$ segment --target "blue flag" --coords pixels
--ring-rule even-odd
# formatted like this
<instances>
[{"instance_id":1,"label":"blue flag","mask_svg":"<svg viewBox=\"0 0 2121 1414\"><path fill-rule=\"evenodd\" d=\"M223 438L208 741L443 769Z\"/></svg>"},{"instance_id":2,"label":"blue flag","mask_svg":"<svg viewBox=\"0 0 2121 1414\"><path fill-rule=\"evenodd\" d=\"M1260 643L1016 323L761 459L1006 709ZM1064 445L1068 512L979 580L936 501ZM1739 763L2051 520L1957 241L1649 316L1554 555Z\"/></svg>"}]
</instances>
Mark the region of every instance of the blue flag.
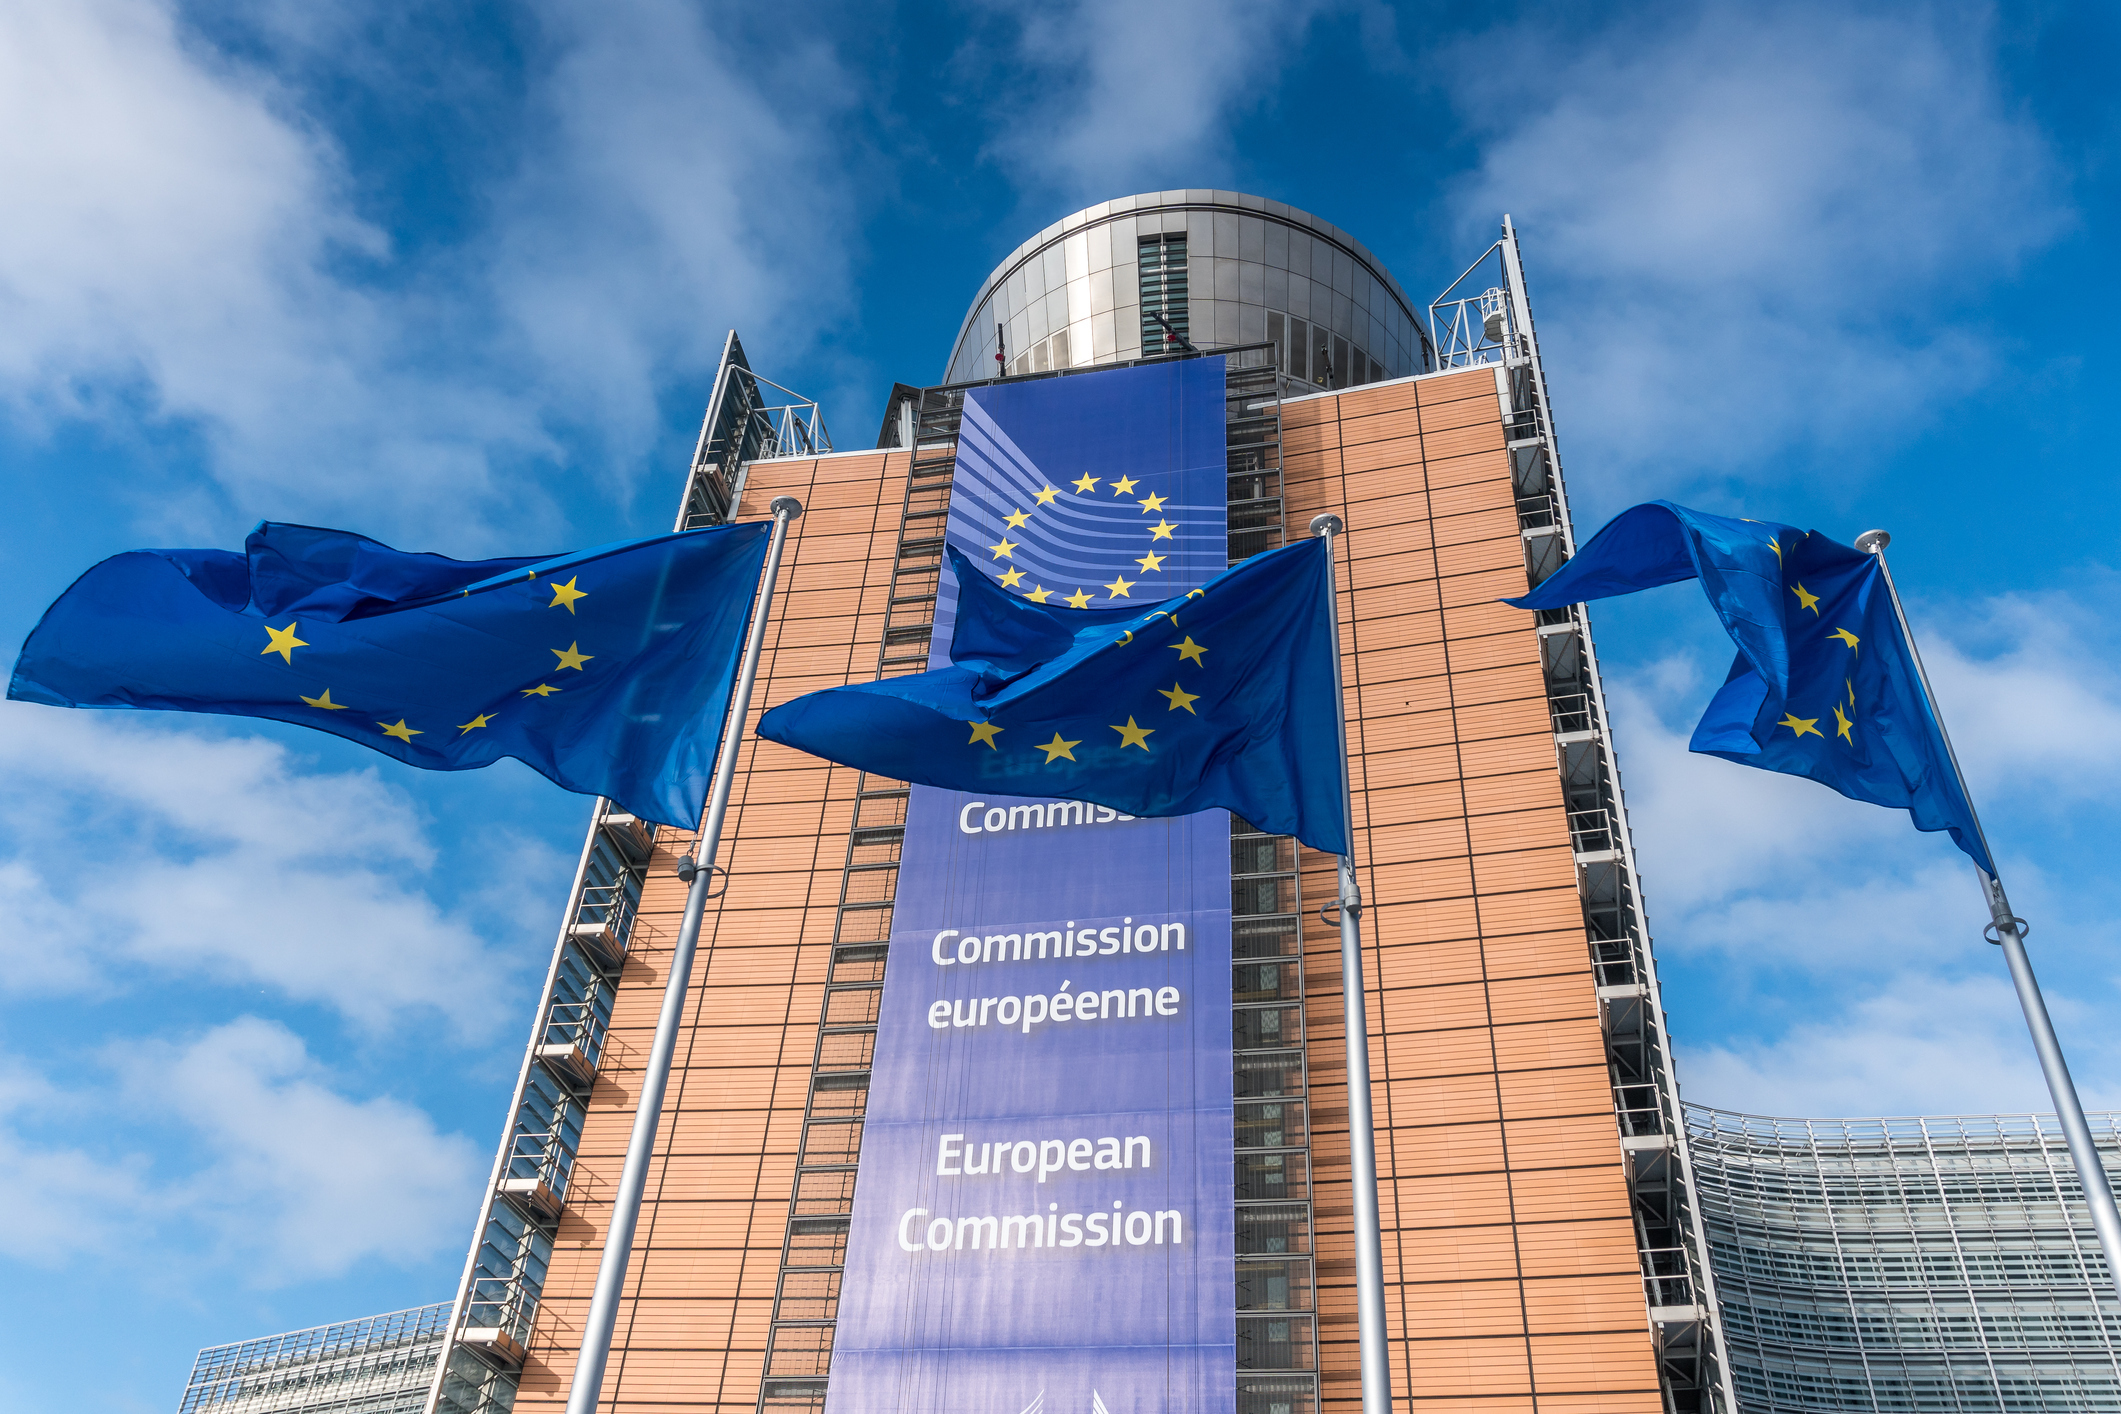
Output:
<instances>
[{"instance_id":1,"label":"blue flag","mask_svg":"<svg viewBox=\"0 0 2121 1414\"><path fill-rule=\"evenodd\" d=\"M1324 540L1309 540L1253 559L1151 609L1073 610L1010 595L953 547L949 552L959 591L948 668L810 693L767 712L759 726L761 736L879 775L951 789L1082 800L1136 816L1165 817L1224 807L1270 833L1291 834L1327 853L1347 853L1342 796L1343 749L1335 694L1328 551Z\"/></svg>"},{"instance_id":2,"label":"blue flag","mask_svg":"<svg viewBox=\"0 0 2121 1414\"><path fill-rule=\"evenodd\" d=\"M263 522L241 552L141 549L94 565L49 608L20 653L7 696L62 707L150 708L269 718L325 730L424 769L466 770L515 756L568 790L605 796L644 819L691 829L702 809L770 527L757 523L609 544L569 555L466 562L400 551L347 532Z\"/></svg>"},{"instance_id":3,"label":"blue flag","mask_svg":"<svg viewBox=\"0 0 2121 1414\"><path fill-rule=\"evenodd\" d=\"M1524 609L1550 609L1697 577L1739 650L1726 681L1710 703L1693 735L1690 749L1768 770L1809 777L1853 799L1908 811L1919 830L1948 831L1959 847L1990 875L1994 869L1875 557L1812 532L1774 523L1712 516L1657 500L1626 510L1528 596L1502 601Z\"/></svg>"}]
</instances>

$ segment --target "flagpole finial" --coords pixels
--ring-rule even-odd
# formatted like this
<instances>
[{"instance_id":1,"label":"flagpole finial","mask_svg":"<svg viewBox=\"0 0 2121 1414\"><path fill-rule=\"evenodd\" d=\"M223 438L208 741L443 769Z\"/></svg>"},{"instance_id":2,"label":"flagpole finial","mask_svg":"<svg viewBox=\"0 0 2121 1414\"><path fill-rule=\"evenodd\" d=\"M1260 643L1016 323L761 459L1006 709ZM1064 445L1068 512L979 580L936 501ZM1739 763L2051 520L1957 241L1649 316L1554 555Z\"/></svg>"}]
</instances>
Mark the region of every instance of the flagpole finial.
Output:
<instances>
[{"instance_id":1,"label":"flagpole finial","mask_svg":"<svg viewBox=\"0 0 2121 1414\"><path fill-rule=\"evenodd\" d=\"M1891 542L1891 534L1883 529L1873 529L1864 532L1856 537L1854 544L1857 549L1870 554L1880 554Z\"/></svg>"},{"instance_id":2,"label":"flagpole finial","mask_svg":"<svg viewBox=\"0 0 2121 1414\"><path fill-rule=\"evenodd\" d=\"M785 514L789 520L799 518L803 512L802 504L795 497L783 495L775 498L769 505L769 511L778 516Z\"/></svg>"},{"instance_id":3,"label":"flagpole finial","mask_svg":"<svg viewBox=\"0 0 2121 1414\"><path fill-rule=\"evenodd\" d=\"M1329 513L1322 513L1311 520L1309 528L1313 535L1331 535L1341 533L1346 527L1340 515Z\"/></svg>"}]
</instances>

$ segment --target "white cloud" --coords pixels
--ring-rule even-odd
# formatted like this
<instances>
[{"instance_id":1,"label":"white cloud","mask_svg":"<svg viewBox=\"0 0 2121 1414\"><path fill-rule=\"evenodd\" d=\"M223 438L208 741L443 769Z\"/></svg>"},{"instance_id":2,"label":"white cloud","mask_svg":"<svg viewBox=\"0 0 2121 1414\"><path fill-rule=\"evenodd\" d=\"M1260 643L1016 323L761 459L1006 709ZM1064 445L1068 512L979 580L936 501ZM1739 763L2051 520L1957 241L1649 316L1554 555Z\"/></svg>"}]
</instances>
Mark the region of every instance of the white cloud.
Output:
<instances>
[{"instance_id":1,"label":"white cloud","mask_svg":"<svg viewBox=\"0 0 2121 1414\"><path fill-rule=\"evenodd\" d=\"M15 858L0 865L7 906L5 954L42 972L0 976L0 986L127 987L149 976L198 977L270 987L288 998L331 1006L363 1028L382 1028L422 1012L440 1013L460 1035L487 1036L500 1019L523 964L487 947L471 922L442 910L424 890L435 852L411 799L371 771L305 774L282 748L259 737L217 741L112 717L8 703L0 736L0 786L15 827Z\"/></svg>"},{"instance_id":2,"label":"white cloud","mask_svg":"<svg viewBox=\"0 0 2121 1414\"><path fill-rule=\"evenodd\" d=\"M462 1239L486 1160L462 1135L440 1133L422 1110L390 1097L352 1098L337 1089L297 1037L278 1023L245 1016L180 1043L121 1041L105 1056L119 1083L67 1092L18 1062L0 1065L0 1196L11 1219L0 1233L0 1252L46 1267L96 1255L143 1263L146 1284L160 1286L163 1267L235 1269L259 1286L343 1273L362 1261L415 1264ZM107 1153L114 1134L138 1150Z\"/></svg>"},{"instance_id":3,"label":"white cloud","mask_svg":"<svg viewBox=\"0 0 2121 1414\"><path fill-rule=\"evenodd\" d=\"M134 1101L144 1109L165 1108L189 1127L206 1162L183 1182L186 1207L217 1229L225 1250L264 1259L254 1274L269 1281L341 1272L365 1258L410 1264L463 1237L485 1161L466 1137L439 1133L424 1111L388 1097L353 1100L331 1088L297 1036L278 1024L246 1016L183 1045L151 1044L129 1048L119 1059Z\"/></svg>"},{"instance_id":4,"label":"white cloud","mask_svg":"<svg viewBox=\"0 0 2121 1414\"><path fill-rule=\"evenodd\" d=\"M1789 446L1860 444L1905 426L1989 376L1994 334L1935 317L1960 289L1988 285L2068 225L2055 162L2042 135L1999 92L1986 23L1927 8L1888 13L1802 4L1634 13L1592 37L1564 39L1524 27L1467 44L1451 63L1460 109L1485 138L1480 166L1455 199L1469 232L1512 212L1523 233L1553 360L1566 366L1563 416L1583 446L1620 469L1674 457L1716 458L1707 475L1740 475Z\"/></svg>"},{"instance_id":5,"label":"white cloud","mask_svg":"<svg viewBox=\"0 0 2121 1414\"><path fill-rule=\"evenodd\" d=\"M1333 0L1227 0L1145 5L1119 0L1077 0L1068 4L1000 4L993 6L1020 25L1014 58L1029 72L1006 86L1005 125L988 150L1023 187L1055 186L1072 199L1090 201L1169 186L1201 185L1198 172L1228 156L1233 118L1274 87L1274 75L1314 19L1335 5Z\"/></svg>"},{"instance_id":6,"label":"white cloud","mask_svg":"<svg viewBox=\"0 0 2121 1414\"><path fill-rule=\"evenodd\" d=\"M772 324L808 344L818 312L843 296L842 174L821 132L854 90L821 40L776 36L774 48L740 53L723 25L674 0L636 0L587 12L549 5L525 80L528 128L479 166L457 243L404 254L361 207L362 172L328 129L333 86L381 86L376 101L391 102L392 58L341 38L345 17L324 23L271 3L215 17L246 41L241 60L186 23L171 0L84 0L72 5L0 4L0 186L14 198L0 233L0 412L35 433L86 420L120 442L199 440L212 479L131 491L141 516L179 534L257 515L359 523L383 536L444 533L449 553L490 551L498 535L564 531L540 469L580 459L623 488L661 425L657 397L679 379L703 393L728 326Z\"/></svg>"}]
</instances>

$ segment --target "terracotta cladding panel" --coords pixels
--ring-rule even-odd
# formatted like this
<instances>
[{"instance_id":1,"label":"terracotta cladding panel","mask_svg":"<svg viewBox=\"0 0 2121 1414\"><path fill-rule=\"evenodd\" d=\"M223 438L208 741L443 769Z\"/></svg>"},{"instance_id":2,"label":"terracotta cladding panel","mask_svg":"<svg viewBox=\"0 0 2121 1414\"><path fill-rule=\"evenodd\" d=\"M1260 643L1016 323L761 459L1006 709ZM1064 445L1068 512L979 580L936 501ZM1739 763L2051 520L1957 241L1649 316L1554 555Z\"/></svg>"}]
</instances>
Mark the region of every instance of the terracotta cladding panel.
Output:
<instances>
[{"instance_id":1,"label":"terracotta cladding panel","mask_svg":"<svg viewBox=\"0 0 2121 1414\"><path fill-rule=\"evenodd\" d=\"M1330 449L1337 450L1339 445L1338 424L1328 421L1305 422L1291 417L1285 406L1283 418L1282 435L1285 459L1307 453L1317 453Z\"/></svg>"},{"instance_id":2,"label":"terracotta cladding panel","mask_svg":"<svg viewBox=\"0 0 2121 1414\"><path fill-rule=\"evenodd\" d=\"M1488 537L1440 547L1435 552L1438 575L1450 582L1467 575L1493 573L1513 573L1521 580L1524 574L1524 555L1522 539L1513 535L1507 539ZM1522 594L1524 589L1518 588L1513 591Z\"/></svg>"},{"instance_id":3,"label":"terracotta cladding panel","mask_svg":"<svg viewBox=\"0 0 2121 1414\"><path fill-rule=\"evenodd\" d=\"M1533 1335L1531 1340L1533 1368L1540 1390L1595 1390L1629 1384L1655 1392L1657 1385L1653 1346L1640 1318L1628 1323L1638 1329L1585 1335Z\"/></svg>"},{"instance_id":4,"label":"terracotta cladding panel","mask_svg":"<svg viewBox=\"0 0 2121 1414\"><path fill-rule=\"evenodd\" d=\"M1475 816L1553 807L1563 802L1558 770L1550 768L1525 770L1466 780L1463 787L1467 812Z\"/></svg>"},{"instance_id":5,"label":"terracotta cladding panel","mask_svg":"<svg viewBox=\"0 0 2121 1414\"><path fill-rule=\"evenodd\" d=\"M1447 745L1456 739L1456 723L1450 711L1435 707L1416 707L1411 685L1383 684L1358 688L1357 700L1363 709L1352 744L1354 753ZM1391 691L1396 685L1401 694L1395 707ZM1423 691L1424 700L1433 695Z\"/></svg>"},{"instance_id":6,"label":"terracotta cladding panel","mask_svg":"<svg viewBox=\"0 0 2121 1414\"><path fill-rule=\"evenodd\" d=\"M1385 1177L1379 1183L1393 1192L1401 1235L1396 1245L1406 1247L1423 1240L1408 1229L1489 1227L1510 1222L1511 1196L1507 1176L1498 1171L1485 1173L1463 1173L1440 1177ZM1394 1142L1420 1143L1420 1134L1393 1134Z\"/></svg>"},{"instance_id":7,"label":"terracotta cladding panel","mask_svg":"<svg viewBox=\"0 0 2121 1414\"><path fill-rule=\"evenodd\" d=\"M1456 1074L1483 1071L1493 1064L1490 1032L1482 1025L1472 1025L1456 1030L1432 1030L1426 1015L1416 1010L1418 993L1403 990L1386 993L1378 1009L1396 1033L1383 1038L1383 1055L1374 1067L1377 1077L1390 1078ZM1402 1011L1414 1012L1412 1016L1401 1016Z\"/></svg>"},{"instance_id":8,"label":"terracotta cladding panel","mask_svg":"<svg viewBox=\"0 0 2121 1414\"><path fill-rule=\"evenodd\" d=\"M1454 1338L1410 1341L1406 1347L1406 1377L1423 1398L1413 1407L1434 1407L1430 1401L1449 1400L1454 1410L1460 1401L1477 1401L1464 1406L1470 1411L1502 1411L1513 1407L1492 1401L1496 1395L1528 1395L1531 1390L1531 1376L1523 1338L1498 1337L1487 1339Z\"/></svg>"},{"instance_id":9,"label":"terracotta cladding panel","mask_svg":"<svg viewBox=\"0 0 2121 1414\"><path fill-rule=\"evenodd\" d=\"M1468 853L1467 833L1463 821L1444 819L1378 829L1374 820L1368 834L1368 852L1371 863L1376 866L1391 865L1414 861L1454 858L1463 859ZM1358 805L1357 821L1364 817Z\"/></svg>"},{"instance_id":10,"label":"terracotta cladding panel","mask_svg":"<svg viewBox=\"0 0 2121 1414\"><path fill-rule=\"evenodd\" d=\"M1518 1245L1526 1276L1568 1277L1599 1274L1622 1274L1639 1278L1640 1271L1631 1220L1624 1217L1605 1218L1526 1225L1518 1229Z\"/></svg>"},{"instance_id":11,"label":"terracotta cladding panel","mask_svg":"<svg viewBox=\"0 0 2121 1414\"><path fill-rule=\"evenodd\" d=\"M1616 1136L1610 1146L1610 1161L1590 1167L1537 1170L1514 1169L1507 1178L1518 1219L1528 1223L1579 1220L1590 1218L1626 1218L1631 1209Z\"/></svg>"},{"instance_id":12,"label":"terracotta cladding panel","mask_svg":"<svg viewBox=\"0 0 2121 1414\"><path fill-rule=\"evenodd\" d=\"M1539 670L1527 663L1512 666L1456 672L1452 675L1452 692L1455 705L1468 706L1508 701L1531 701L1543 704L1545 700L1544 684ZM1550 740L1541 744L1544 755L1541 764L1553 770L1553 747ZM1488 771L1469 771L1469 774L1488 774Z\"/></svg>"},{"instance_id":13,"label":"terracotta cladding panel","mask_svg":"<svg viewBox=\"0 0 2121 1414\"><path fill-rule=\"evenodd\" d=\"M1405 943L1430 943L1475 936L1479 931L1479 922L1473 899L1423 903L1412 903L1380 896L1372 899L1366 920L1375 915L1381 935Z\"/></svg>"},{"instance_id":14,"label":"terracotta cladding panel","mask_svg":"<svg viewBox=\"0 0 2121 1414\"><path fill-rule=\"evenodd\" d=\"M1495 387L1491 384L1484 389L1466 392L1457 397L1442 401L1422 400L1422 423L1425 431L1443 431L1490 423L1500 426L1502 417L1501 402Z\"/></svg>"},{"instance_id":15,"label":"terracotta cladding panel","mask_svg":"<svg viewBox=\"0 0 2121 1414\"><path fill-rule=\"evenodd\" d=\"M1535 635L1528 633L1483 635L1479 637L1452 639L1447 644L1450 666L1455 671L1474 671L1507 666L1528 666L1537 670L1541 662L1540 645ZM1536 730L1548 728L1547 712L1541 711L1535 714L1526 714Z\"/></svg>"},{"instance_id":16,"label":"terracotta cladding panel","mask_svg":"<svg viewBox=\"0 0 2121 1414\"><path fill-rule=\"evenodd\" d=\"M1511 567L1450 576L1439 584L1439 599L1446 608L1460 605L1524 595L1527 589L1526 573L1521 563Z\"/></svg>"},{"instance_id":17,"label":"terracotta cladding panel","mask_svg":"<svg viewBox=\"0 0 2121 1414\"><path fill-rule=\"evenodd\" d=\"M1375 440L1352 438L1342 453L1343 469L1350 477L1346 492L1350 502L1370 507L1374 514L1365 516L1362 524L1370 524L1379 510L1397 519L1407 512L1424 517L1429 513L1424 497L1411 496L1412 507L1395 507L1398 492L1424 490L1421 439L1410 424L1403 434Z\"/></svg>"},{"instance_id":18,"label":"terracotta cladding panel","mask_svg":"<svg viewBox=\"0 0 2121 1414\"><path fill-rule=\"evenodd\" d=\"M1496 397L1495 375L1492 367L1480 367L1416 380L1415 385L1418 391L1418 404L1425 409L1440 404L1475 397Z\"/></svg>"},{"instance_id":19,"label":"terracotta cladding panel","mask_svg":"<svg viewBox=\"0 0 2121 1414\"><path fill-rule=\"evenodd\" d=\"M1530 698L1518 698L1497 702L1463 705L1456 713L1457 736L1462 740L1474 741L1507 736L1547 736L1552 730L1550 709L1545 702Z\"/></svg>"},{"instance_id":20,"label":"terracotta cladding panel","mask_svg":"<svg viewBox=\"0 0 2121 1414\"><path fill-rule=\"evenodd\" d=\"M1540 1401L1541 1408L1551 1414L1659 1414L1663 1407L1660 1391L1654 1385L1628 1390L1601 1390L1585 1393L1543 1391Z\"/></svg>"},{"instance_id":21,"label":"terracotta cladding panel","mask_svg":"<svg viewBox=\"0 0 2121 1414\"><path fill-rule=\"evenodd\" d=\"M1477 856L1472 863L1476 888L1483 894L1552 888L1573 888L1575 883L1573 855L1566 844L1556 847Z\"/></svg>"},{"instance_id":22,"label":"terracotta cladding panel","mask_svg":"<svg viewBox=\"0 0 2121 1414\"><path fill-rule=\"evenodd\" d=\"M1499 415L1495 419L1465 426L1457 429L1423 434L1422 441L1426 460L1431 462L1483 452L1500 452L1504 450L1505 441Z\"/></svg>"},{"instance_id":23,"label":"terracotta cladding panel","mask_svg":"<svg viewBox=\"0 0 2121 1414\"><path fill-rule=\"evenodd\" d=\"M1352 679L1359 670L1359 683L1365 685L1394 682L1406 679L1434 676L1444 671L1446 663L1446 646L1440 642L1429 642L1399 647L1366 647L1358 663L1352 660L1344 663L1344 670ZM1536 643L1533 660L1537 663Z\"/></svg>"},{"instance_id":24,"label":"terracotta cladding panel","mask_svg":"<svg viewBox=\"0 0 2121 1414\"><path fill-rule=\"evenodd\" d=\"M1421 429L1420 415L1411 407L1399 410L1382 412L1366 416L1343 416L1340 422L1340 435L1343 446L1351 448L1359 444L1399 439L1418 434Z\"/></svg>"},{"instance_id":25,"label":"terracotta cladding panel","mask_svg":"<svg viewBox=\"0 0 2121 1414\"><path fill-rule=\"evenodd\" d=\"M1502 1118L1493 1075L1471 1075L1386 1080L1385 1087L1395 1128L1404 1125L1457 1124Z\"/></svg>"},{"instance_id":26,"label":"terracotta cladding panel","mask_svg":"<svg viewBox=\"0 0 2121 1414\"><path fill-rule=\"evenodd\" d=\"M1482 981L1485 975L1483 951L1478 939L1465 939L1416 945L1396 943L1388 939L1374 951L1375 961L1366 978L1373 988L1394 989L1464 984ZM1389 1020L1384 1029L1388 1032L1407 1029L1404 1025Z\"/></svg>"},{"instance_id":27,"label":"terracotta cladding panel","mask_svg":"<svg viewBox=\"0 0 2121 1414\"><path fill-rule=\"evenodd\" d=\"M1506 1070L1534 1069L1555 1066L1597 1064L1604 1056L1602 1035L1594 1015L1560 1021L1498 1027L1493 1034L1498 1066ZM1582 979L1586 991L1591 985L1588 974Z\"/></svg>"},{"instance_id":28,"label":"terracotta cladding panel","mask_svg":"<svg viewBox=\"0 0 2121 1414\"><path fill-rule=\"evenodd\" d=\"M1497 1078L1502 1114L1511 1119L1591 1115L1603 1117L1612 1111L1612 1094L1608 1072L1604 1067L1584 1066L1546 1070L1509 1072Z\"/></svg>"},{"instance_id":29,"label":"terracotta cladding panel","mask_svg":"<svg viewBox=\"0 0 2121 1414\"><path fill-rule=\"evenodd\" d=\"M1451 456L1433 457L1424 463L1425 478L1431 499L1431 513L1439 518L1508 507L1514 509L1515 498L1507 450L1489 449Z\"/></svg>"},{"instance_id":30,"label":"terracotta cladding panel","mask_svg":"<svg viewBox=\"0 0 2121 1414\"><path fill-rule=\"evenodd\" d=\"M1358 824L1366 818L1373 827L1418 821L1460 818L1464 812L1464 794L1455 778L1425 784L1383 787L1372 782L1357 800Z\"/></svg>"},{"instance_id":31,"label":"terracotta cladding panel","mask_svg":"<svg viewBox=\"0 0 2121 1414\"><path fill-rule=\"evenodd\" d=\"M1529 611L1521 610L1493 601L1479 601L1454 607L1444 613L1445 635L1453 639L1478 637L1490 634L1521 633L1536 637L1535 616Z\"/></svg>"},{"instance_id":32,"label":"terracotta cladding panel","mask_svg":"<svg viewBox=\"0 0 2121 1414\"><path fill-rule=\"evenodd\" d=\"M1412 379L1345 391L1335 399L1343 418L1356 418L1415 407L1418 401L1417 382Z\"/></svg>"},{"instance_id":33,"label":"terracotta cladding panel","mask_svg":"<svg viewBox=\"0 0 2121 1414\"><path fill-rule=\"evenodd\" d=\"M1400 1233L1397 1242L1403 1279L1408 1282L1458 1282L1503 1279L1514 1281L1519 1271L1513 1229L1504 1221L1488 1227L1444 1227Z\"/></svg>"},{"instance_id":34,"label":"terracotta cladding panel","mask_svg":"<svg viewBox=\"0 0 2121 1414\"><path fill-rule=\"evenodd\" d=\"M1489 976L1498 978L1550 974L1559 972L1587 970L1589 961L1587 938L1583 929L1578 927L1550 932L1516 935L1490 936L1482 943Z\"/></svg>"},{"instance_id":35,"label":"terracotta cladding panel","mask_svg":"<svg viewBox=\"0 0 2121 1414\"><path fill-rule=\"evenodd\" d=\"M1405 462L1376 462L1380 449L1395 444L1385 443L1366 446L1362 454L1371 461L1365 469L1357 469L1354 451L1345 454L1349 463L1343 486L1351 526L1359 516L1363 524L1389 519L1427 518L1431 513L1426 494L1426 483L1416 447L1408 449L1414 454Z\"/></svg>"},{"instance_id":36,"label":"terracotta cladding panel","mask_svg":"<svg viewBox=\"0 0 2121 1414\"><path fill-rule=\"evenodd\" d=\"M1488 1336L1521 1336L1525 1330L1525 1318L1519 1284L1513 1281L1473 1281L1414 1285L1392 1295L1405 1332L1416 1339Z\"/></svg>"},{"instance_id":37,"label":"terracotta cladding panel","mask_svg":"<svg viewBox=\"0 0 2121 1414\"><path fill-rule=\"evenodd\" d=\"M1379 573L1376 566L1366 566L1363 562L1384 559L1395 561L1385 570L1394 580L1435 578L1436 572L1428 521L1411 521L1363 527L1351 527L1346 536L1346 550L1351 568L1348 572L1358 585L1363 575Z\"/></svg>"},{"instance_id":38,"label":"terracotta cladding panel","mask_svg":"<svg viewBox=\"0 0 2121 1414\"><path fill-rule=\"evenodd\" d=\"M1371 626L1390 620L1389 626L1378 631L1407 636L1404 642L1435 635L1430 623L1402 624L1401 618L1419 616L1441 622L1439 586L1431 577L1397 577L1385 572L1394 569L1393 562L1372 562L1354 571L1355 589L1341 592L1342 621L1360 625L1366 647Z\"/></svg>"}]
</instances>

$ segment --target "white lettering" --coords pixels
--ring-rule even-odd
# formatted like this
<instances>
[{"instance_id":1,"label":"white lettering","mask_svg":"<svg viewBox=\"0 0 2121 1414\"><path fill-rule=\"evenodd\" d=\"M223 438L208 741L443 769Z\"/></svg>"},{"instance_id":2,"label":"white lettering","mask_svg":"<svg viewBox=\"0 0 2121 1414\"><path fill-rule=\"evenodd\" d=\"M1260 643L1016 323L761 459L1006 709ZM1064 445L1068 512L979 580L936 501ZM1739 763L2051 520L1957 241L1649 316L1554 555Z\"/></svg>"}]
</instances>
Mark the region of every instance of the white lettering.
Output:
<instances>
[{"instance_id":1,"label":"white lettering","mask_svg":"<svg viewBox=\"0 0 2121 1414\"><path fill-rule=\"evenodd\" d=\"M1046 1182L1049 1174L1064 1167L1067 1146L1065 1142L1060 1140L1045 1140L1039 1144L1038 1182L1042 1183Z\"/></svg>"},{"instance_id":2,"label":"white lettering","mask_svg":"<svg viewBox=\"0 0 2121 1414\"><path fill-rule=\"evenodd\" d=\"M914 1219L927 1213L926 1209L915 1208L908 1210L903 1214L897 1230L898 1243L902 1249L908 1252L918 1252L922 1250L921 1244L909 1241L907 1235L907 1227Z\"/></svg>"},{"instance_id":3,"label":"white lettering","mask_svg":"<svg viewBox=\"0 0 2121 1414\"><path fill-rule=\"evenodd\" d=\"M943 944L945 939L957 935L959 930L947 929L936 934L932 944L931 954L935 963L940 966L953 965L956 959L944 956Z\"/></svg>"},{"instance_id":4,"label":"white lettering","mask_svg":"<svg viewBox=\"0 0 2121 1414\"><path fill-rule=\"evenodd\" d=\"M966 1137L961 1134L945 1134L940 1137L938 1161L936 1171L937 1175L954 1176L960 1175L960 1169L952 1164L961 1156L961 1141Z\"/></svg>"},{"instance_id":5,"label":"white lettering","mask_svg":"<svg viewBox=\"0 0 2121 1414\"><path fill-rule=\"evenodd\" d=\"M1161 1016L1177 1015L1180 994L1177 988L1166 986L1158 989L1156 996L1156 1013Z\"/></svg>"},{"instance_id":6,"label":"white lettering","mask_svg":"<svg viewBox=\"0 0 2121 1414\"><path fill-rule=\"evenodd\" d=\"M958 827L961 832L971 835L975 835L982 832L980 826L969 822L972 811L984 808L987 802L982 801L971 801L963 807L958 818Z\"/></svg>"}]
</instances>

